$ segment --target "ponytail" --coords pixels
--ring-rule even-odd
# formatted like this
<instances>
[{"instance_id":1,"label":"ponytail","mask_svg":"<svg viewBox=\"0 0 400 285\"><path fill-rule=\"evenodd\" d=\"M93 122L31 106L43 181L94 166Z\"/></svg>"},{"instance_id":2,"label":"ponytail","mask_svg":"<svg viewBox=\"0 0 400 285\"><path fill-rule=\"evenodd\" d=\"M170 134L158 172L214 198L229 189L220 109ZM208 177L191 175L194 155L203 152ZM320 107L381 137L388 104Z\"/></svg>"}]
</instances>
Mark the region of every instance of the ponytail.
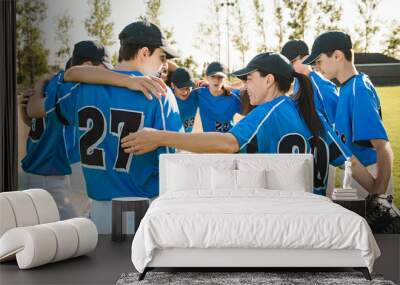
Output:
<instances>
[{"instance_id":1,"label":"ponytail","mask_svg":"<svg viewBox=\"0 0 400 285\"><path fill-rule=\"evenodd\" d=\"M241 115L245 116L246 115L255 108L255 106L251 105L248 93L246 89L242 89L240 92L241 109L242 111Z\"/></svg>"},{"instance_id":2,"label":"ponytail","mask_svg":"<svg viewBox=\"0 0 400 285\"><path fill-rule=\"evenodd\" d=\"M310 79L305 75L295 72L294 71L293 76L298 79L300 88L296 94L294 94L296 100L299 108L299 112L313 136L312 144L315 145L317 139L323 127L319 118L317 114L314 102L313 90Z\"/></svg>"},{"instance_id":3,"label":"ponytail","mask_svg":"<svg viewBox=\"0 0 400 285\"><path fill-rule=\"evenodd\" d=\"M314 99L313 90L310 79L307 76L293 71L292 76L298 79L300 87L297 93L293 95L295 100L296 100L300 115L303 119L311 132L313 137L312 142L311 140L312 145L316 145L317 139L323 129L322 124L317 114L316 109L314 103ZM288 78L287 76L283 76L265 72L260 72L260 75L264 77L268 74L272 74L274 77L280 91L286 93L289 91L293 78Z\"/></svg>"}]
</instances>

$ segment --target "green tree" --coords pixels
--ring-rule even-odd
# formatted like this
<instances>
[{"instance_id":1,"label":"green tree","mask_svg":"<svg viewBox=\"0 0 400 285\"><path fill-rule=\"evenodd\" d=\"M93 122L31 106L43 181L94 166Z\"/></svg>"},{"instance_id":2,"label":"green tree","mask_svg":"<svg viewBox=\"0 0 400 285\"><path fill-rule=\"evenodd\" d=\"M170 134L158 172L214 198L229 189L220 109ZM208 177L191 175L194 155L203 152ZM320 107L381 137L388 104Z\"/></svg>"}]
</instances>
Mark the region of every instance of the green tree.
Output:
<instances>
[{"instance_id":1,"label":"green tree","mask_svg":"<svg viewBox=\"0 0 400 285\"><path fill-rule=\"evenodd\" d=\"M283 13L283 9L278 0L274 0L274 19L277 26L275 34L278 40L278 46L274 49L279 52L280 52L283 46L285 34L285 29Z\"/></svg>"},{"instance_id":2,"label":"green tree","mask_svg":"<svg viewBox=\"0 0 400 285\"><path fill-rule=\"evenodd\" d=\"M114 52L112 56L111 61L112 65L115 66L118 64L119 60L119 56L118 52Z\"/></svg>"},{"instance_id":3,"label":"green tree","mask_svg":"<svg viewBox=\"0 0 400 285\"><path fill-rule=\"evenodd\" d=\"M143 20L146 20L158 26L160 26L160 22L159 18L160 16L161 0L147 0L145 6L146 4L146 7L145 16L140 16L139 18Z\"/></svg>"},{"instance_id":4,"label":"green tree","mask_svg":"<svg viewBox=\"0 0 400 285\"><path fill-rule=\"evenodd\" d=\"M324 32L328 31L339 30L339 26L338 25L342 18L342 5L334 0L318 0L316 5L315 14L317 15L316 22L316 26L315 28L317 36Z\"/></svg>"},{"instance_id":5,"label":"green tree","mask_svg":"<svg viewBox=\"0 0 400 285\"><path fill-rule=\"evenodd\" d=\"M16 4L17 19L16 20L16 36L17 42L16 46L17 62L17 79L19 84L34 86L35 76L39 76L47 72L48 68L47 62L49 51L45 49L42 37L42 32L39 27L40 23L46 18L47 5L43 1L37 0L32 0L28 1L18 0Z\"/></svg>"},{"instance_id":6,"label":"green tree","mask_svg":"<svg viewBox=\"0 0 400 285\"><path fill-rule=\"evenodd\" d=\"M264 11L265 11L263 2L260 0L253 0L253 6L255 15L256 31L261 37L261 41L259 44L257 48L257 52L265 52L268 50L267 41L267 35L265 27L264 15Z\"/></svg>"},{"instance_id":7,"label":"green tree","mask_svg":"<svg viewBox=\"0 0 400 285\"><path fill-rule=\"evenodd\" d=\"M161 0L147 0L145 3L146 6L145 15L139 16L139 19L142 20L148 21L160 27L166 39L171 45L175 45L176 44L176 40L174 39L173 32L173 28L167 28L162 26L160 21L161 9Z\"/></svg>"},{"instance_id":8,"label":"green tree","mask_svg":"<svg viewBox=\"0 0 400 285\"><path fill-rule=\"evenodd\" d=\"M307 0L282 0L289 11L289 15L290 19L287 24L291 29L291 34L289 35L289 39L304 39L305 31L307 27L309 20L309 4Z\"/></svg>"},{"instance_id":9,"label":"green tree","mask_svg":"<svg viewBox=\"0 0 400 285\"><path fill-rule=\"evenodd\" d=\"M385 43L386 49L385 47L384 53L389 56L400 59L400 22L393 21L391 25L391 29L387 36L387 40L386 38Z\"/></svg>"},{"instance_id":10,"label":"green tree","mask_svg":"<svg viewBox=\"0 0 400 285\"><path fill-rule=\"evenodd\" d=\"M61 15L60 14L56 20L56 27L57 25L55 40L60 42L60 46L58 50L55 52L55 57L56 55L58 65L63 64L65 63L67 59L71 56L71 39L70 30L73 24L73 20L71 16L65 13L66 14Z\"/></svg>"},{"instance_id":11,"label":"green tree","mask_svg":"<svg viewBox=\"0 0 400 285\"><path fill-rule=\"evenodd\" d=\"M193 56L190 56L186 58L182 58L176 59L174 60L176 64L180 67L184 67L188 69L193 72L193 76L196 78L200 77L199 76L198 70L199 66L197 62L194 60Z\"/></svg>"},{"instance_id":12,"label":"green tree","mask_svg":"<svg viewBox=\"0 0 400 285\"><path fill-rule=\"evenodd\" d=\"M99 42L105 46L110 46L114 44L113 33L114 23L109 20L111 13L111 7L110 0L88 0L88 4L90 8L90 12L88 18L85 19L84 24L86 29L89 36L96 38Z\"/></svg>"},{"instance_id":13,"label":"green tree","mask_svg":"<svg viewBox=\"0 0 400 285\"><path fill-rule=\"evenodd\" d=\"M209 55L209 61L221 61L221 32L220 11L221 7L217 0L212 0L208 10L207 16L205 17L205 21L200 23L198 27L197 36L194 42L193 47L202 51Z\"/></svg>"},{"instance_id":14,"label":"green tree","mask_svg":"<svg viewBox=\"0 0 400 285\"><path fill-rule=\"evenodd\" d=\"M242 65L243 66L245 65L246 57L246 53L249 51L250 47L250 43L248 38L248 34L246 29L247 23L245 19L245 15L243 13L243 8L241 7L241 3L239 0L235 0L234 3L234 13L233 13L236 25L235 33L232 38L233 46L240 54Z\"/></svg>"},{"instance_id":15,"label":"green tree","mask_svg":"<svg viewBox=\"0 0 400 285\"><path fill-rule=\"evenodd\" d=\"M362 43L362 51L366 53L370 51L370 44L372 40L380 28L376 20L376 10L381 0L358 0L357 4L357 8L359 16L362 20L361 26L356 29L357 33L360 37L359 41ZM357 36L356 39L357 41Z\"/></svg>"}]
</instances>

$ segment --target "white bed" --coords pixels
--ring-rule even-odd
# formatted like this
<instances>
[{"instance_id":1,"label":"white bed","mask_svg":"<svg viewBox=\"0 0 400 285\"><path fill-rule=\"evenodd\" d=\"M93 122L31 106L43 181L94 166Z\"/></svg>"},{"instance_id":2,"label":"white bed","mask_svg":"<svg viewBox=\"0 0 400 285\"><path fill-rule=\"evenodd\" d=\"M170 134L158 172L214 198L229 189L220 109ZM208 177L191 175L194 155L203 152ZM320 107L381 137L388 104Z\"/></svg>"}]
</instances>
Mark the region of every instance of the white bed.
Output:
<instances>
[{"instance_id":1,"label":"white bed","mask_svg":"<svg viewBox=\"0 0 400 285\"><path fill-rule=\"evenodd\" d=\"M286 155L244 154L227 155L215 154L175 154L160 156L160 197L153 202L142 221L134 238L132 246L132 260L142 279L147 271L156 267L284 267L348 267L361 268L366 278L370 278L374 260L381 254L367 223L362 217L332 202L327 198L312 194L313 164L312 155ZM233 177L234 185L229 181L229 177Z\"/></svg>"}]
</instances>

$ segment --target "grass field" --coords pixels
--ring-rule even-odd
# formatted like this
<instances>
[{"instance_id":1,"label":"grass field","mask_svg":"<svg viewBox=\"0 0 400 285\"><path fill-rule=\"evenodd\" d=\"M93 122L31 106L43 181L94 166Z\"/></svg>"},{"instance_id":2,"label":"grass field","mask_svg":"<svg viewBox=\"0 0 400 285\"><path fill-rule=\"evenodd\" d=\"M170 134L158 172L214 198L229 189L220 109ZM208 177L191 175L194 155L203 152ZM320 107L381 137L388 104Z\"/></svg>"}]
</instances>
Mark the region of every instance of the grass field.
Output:
<instances>
[{"instance_id":1,"label":"grass field","mask_svg":"<svg viewBox=\"0 0 400 285\"><path fill-rule=\"evenodd\" d=\"M393 173L395 193L395 203L397 207L400 207L400 85L395 87L386 87L376 88L381 100L383 121L388 132L389 137L394 154L394 162Z\"/></svg>"}]
</instances>

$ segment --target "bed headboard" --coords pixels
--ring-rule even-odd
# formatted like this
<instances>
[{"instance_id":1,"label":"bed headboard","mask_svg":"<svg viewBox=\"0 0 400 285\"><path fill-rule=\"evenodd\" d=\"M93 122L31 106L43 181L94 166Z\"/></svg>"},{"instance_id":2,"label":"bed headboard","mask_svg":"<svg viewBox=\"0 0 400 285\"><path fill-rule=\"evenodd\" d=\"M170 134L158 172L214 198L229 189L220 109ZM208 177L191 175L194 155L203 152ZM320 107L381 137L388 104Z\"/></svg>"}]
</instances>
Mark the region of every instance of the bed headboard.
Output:
<instances>
[{"instance_id":1,"label":"bed headboard","mask_svg":"<svg viewBox=\"0 0 400 285\"><path fill-rule=\"evenodd\" d=\"M313 156L310 154L204 154L182 153L177 154L162 154L160 157L159 172L160 170L159 181L159 191L160 195L167 191L168 179L170 179L168 171L171 167L171 163L174 164L184 165L190 167L197 167L212 166L223 163L233 167L233 169L237 169L238 165L249 165L253 163L255 166L260 163L264 166L275 168L279 164L279 171L284 171L285 167L289 168L293 165L300 164L303 171L307 192L313 192Z\"/></svg>"}]
</instances>

